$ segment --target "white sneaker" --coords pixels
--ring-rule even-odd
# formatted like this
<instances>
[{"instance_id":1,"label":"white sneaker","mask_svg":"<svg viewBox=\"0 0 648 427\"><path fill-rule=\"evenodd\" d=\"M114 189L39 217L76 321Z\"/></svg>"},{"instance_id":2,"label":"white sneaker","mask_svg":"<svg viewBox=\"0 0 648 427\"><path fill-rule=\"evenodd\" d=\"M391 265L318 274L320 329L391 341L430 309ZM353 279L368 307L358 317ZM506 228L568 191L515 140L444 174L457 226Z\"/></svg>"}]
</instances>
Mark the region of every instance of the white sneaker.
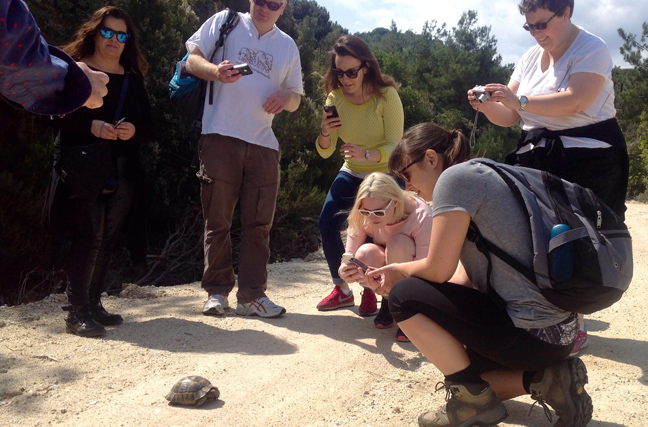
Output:
<instances>
[{"instance_id":1,"label":"white sneaker","mask_svg":"<svg viewBox=\"0 0 648 427\"><path fill-rule=\"evenodd\" d=\"M225 310L229 309L229 303L227 297L220 294L211 294L208 298L203 307L202 312L205 315L225 315Z\"/></svg>"},{"instance_id":2,"label":"white sneaker","mask_svg":"<svg viewBox=\"0 0 648 427\"><path fill-rule=\"evenodd\" d=\"M268 297L264 296L245 304L238 303L236 312L238 315L253 316L257 316L267 318L277 317L286 312L286 309L273 303Z\"/></svg>"}]
</instances>

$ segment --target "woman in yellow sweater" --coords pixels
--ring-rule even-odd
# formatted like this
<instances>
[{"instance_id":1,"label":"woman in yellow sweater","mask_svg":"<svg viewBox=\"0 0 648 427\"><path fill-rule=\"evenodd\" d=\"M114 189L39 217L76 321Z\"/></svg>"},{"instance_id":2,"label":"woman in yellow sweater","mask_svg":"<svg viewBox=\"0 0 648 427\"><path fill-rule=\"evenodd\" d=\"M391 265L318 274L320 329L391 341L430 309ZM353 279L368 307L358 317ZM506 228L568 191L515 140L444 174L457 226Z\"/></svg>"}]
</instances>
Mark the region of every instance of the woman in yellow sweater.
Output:
<instances>
[{"instance_id":1,"label":"woman in yellow sweater","mask_svg":"<svg viewBox=\"0 0 648 427\"><path fill-rule=\"evenodd\" d=\"M323 78L324 89L327 94L326 106L336 106L337 116L331 111L324 113L321 130L316 143L318 153L324 158L330 157L337 148L338 138L342 140L339 150L345 161L339 173L331 185L320 216L319 224L323 250L330 270L334 287L333 292L317 305L318 310L330 310L354 305L353 293L338 273L345 247L340 235L355 199L358 188L365 176L373 172L387 172L388 159L393 149L403 135L404 119L403 107L397 92L398 85L393 78L382 73L377 62L368 45L357 36L345 35L337 40L330 54L330 68ZM365 288L359 310L361 317L377 314L377 302L374 292Z\"/></svg>"}]
</instances>

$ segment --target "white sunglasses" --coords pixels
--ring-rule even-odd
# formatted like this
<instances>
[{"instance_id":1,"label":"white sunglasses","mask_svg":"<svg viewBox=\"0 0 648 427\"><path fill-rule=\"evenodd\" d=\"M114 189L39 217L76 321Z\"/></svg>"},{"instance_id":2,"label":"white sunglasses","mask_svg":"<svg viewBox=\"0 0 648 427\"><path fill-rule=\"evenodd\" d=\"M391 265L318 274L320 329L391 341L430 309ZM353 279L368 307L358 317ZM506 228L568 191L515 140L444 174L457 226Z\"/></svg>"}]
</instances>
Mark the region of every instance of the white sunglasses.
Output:
<instances>
[{"instance_id":1,"label":"white sunglasses","mask_svg":"<svg viewBox=\"0 0 648 427\"><path fill-rule=\"evenodd\" d=\"M368 210L360 209L358 210L363 216L368 217L372 215L372 214L377 217L383 217L386 215L386 211L388 210L391 205L393 201L393 198L384 209L376 210Z\"/></svg>"}]
</instances>

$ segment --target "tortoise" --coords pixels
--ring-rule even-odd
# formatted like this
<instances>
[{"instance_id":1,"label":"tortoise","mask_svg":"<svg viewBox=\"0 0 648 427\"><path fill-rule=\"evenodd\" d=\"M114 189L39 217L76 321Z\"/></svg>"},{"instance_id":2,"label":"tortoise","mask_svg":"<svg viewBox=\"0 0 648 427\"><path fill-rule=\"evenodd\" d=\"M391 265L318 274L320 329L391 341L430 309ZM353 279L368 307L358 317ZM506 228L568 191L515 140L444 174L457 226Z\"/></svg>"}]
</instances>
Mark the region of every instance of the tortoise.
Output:
<instances>
[{"instance_id":1,"label":"tortoise","mask_svg":"<svg viewBox=\"0 0 648 427\"><path fill-rule=\"evenodd\" d=\"M166 397L170 404L194 405L197 407L212 399L218 399L220 394L219 389L215 387L205 378L198 376L187 376L178 381Z\"/></svg>"}]
</instances>

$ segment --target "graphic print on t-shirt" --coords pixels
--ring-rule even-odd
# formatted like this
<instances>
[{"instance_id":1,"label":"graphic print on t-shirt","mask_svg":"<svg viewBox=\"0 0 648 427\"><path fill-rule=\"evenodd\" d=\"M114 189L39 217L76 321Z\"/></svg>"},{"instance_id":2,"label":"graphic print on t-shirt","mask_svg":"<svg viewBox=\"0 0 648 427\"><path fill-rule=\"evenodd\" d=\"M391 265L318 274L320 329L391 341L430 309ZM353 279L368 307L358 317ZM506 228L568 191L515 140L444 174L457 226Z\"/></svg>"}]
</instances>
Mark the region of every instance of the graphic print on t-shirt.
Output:
<instances>
[{"instance_id":1,"label":"graphic print on t-shirt","mask_svg":"<svg viewBox=\"0 0 648 427\"><path fill-rule=\"evenodd\" d=\"M257 52L248 48L242 48L238 54L239 61L246 63L256 72L269 79L269 74L272 69L273 63L273 56L263 51L259 51Z\"/></svg>"}]
</instances>

